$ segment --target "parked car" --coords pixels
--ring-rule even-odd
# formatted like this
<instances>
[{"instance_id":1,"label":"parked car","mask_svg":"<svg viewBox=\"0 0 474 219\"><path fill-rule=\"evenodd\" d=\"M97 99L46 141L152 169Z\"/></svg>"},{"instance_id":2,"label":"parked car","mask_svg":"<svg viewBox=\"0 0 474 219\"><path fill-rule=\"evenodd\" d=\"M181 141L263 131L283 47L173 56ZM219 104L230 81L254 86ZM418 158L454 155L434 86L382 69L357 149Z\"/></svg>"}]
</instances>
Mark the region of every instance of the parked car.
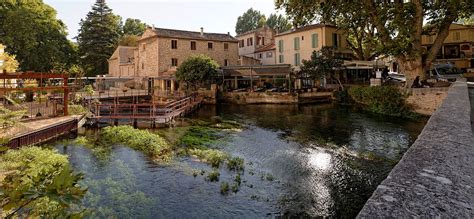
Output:
<instances>
[{"instance_id":1,"label":"parked car","mask_svg":"<svg viewBox=\"0 0 474 219\"><path fill-rule=\"evenodd\" d=\"M461 77L461 73L462 73L459 69L452 64L448 63L449 64L442 64L434 65L433 67L428 73L430 77L439 80L443 80L454 81L458 78Z\"/></svg>"}]
</instances>

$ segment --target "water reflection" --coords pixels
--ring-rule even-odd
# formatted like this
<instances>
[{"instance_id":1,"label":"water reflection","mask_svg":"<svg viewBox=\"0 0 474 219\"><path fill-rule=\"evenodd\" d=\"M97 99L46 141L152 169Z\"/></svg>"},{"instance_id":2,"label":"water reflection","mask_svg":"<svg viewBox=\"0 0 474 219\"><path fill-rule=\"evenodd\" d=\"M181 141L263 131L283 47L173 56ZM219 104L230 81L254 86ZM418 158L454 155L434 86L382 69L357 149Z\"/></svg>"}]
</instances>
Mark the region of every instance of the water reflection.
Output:
<instances>
[{"instance_id":1,"label":"water reflection","mask_svg":"<svg viewBox=\"0 0 474 219\"><path fill-rule=\"evenodd\" d=\"M192 177L192 170L210 170L210 166L184 158L178 159L175 164L165 167L153 163L140 153L123 147L116 147L105 161L96 160L90 150L79 146L57 147L70 156L72 165L78 170L85 172L87 185L91 188L89 197L85 203L89 206L104 210L102 216L131 217L135 214L145 217L198 218L216 217L221 218L235 217L252 218L273 217L281 215L296 216L349 218L355 217L378 184L383 180L394 165L420 132L424 123L407 122L368 115L349 109L326 104L309 106L281 105L233 106L205 106L191 118L209 121L215 115L245 123L247 128L239 132L231 134L214 146L231 154L245 159L245 172L242 178L242 185L239 192L224 196L219 193L220 182L233 182L235 174L222 168L219 184L205 181L203 176Z\"/></svg>"}]
</instances>

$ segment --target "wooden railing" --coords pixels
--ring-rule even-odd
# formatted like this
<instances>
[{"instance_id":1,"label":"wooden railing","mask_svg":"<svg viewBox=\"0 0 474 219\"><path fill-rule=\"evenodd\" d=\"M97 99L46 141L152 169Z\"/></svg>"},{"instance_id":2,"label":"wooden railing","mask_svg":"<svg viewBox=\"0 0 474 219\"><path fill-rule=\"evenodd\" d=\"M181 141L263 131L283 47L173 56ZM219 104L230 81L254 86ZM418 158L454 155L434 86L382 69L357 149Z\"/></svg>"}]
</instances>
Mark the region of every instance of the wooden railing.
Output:
<instances>
[{"instance_id":1,"label":"wooden railing","mask_svg":"<svg viewBox=\"0 0 474 219\"><path fill-rule=\"evenodd\" d=\"M20 146L33 145L42 142L70 131L77 130L78 124L78 119L73 119L65 122L48 126L39 130L23 134L18 136L14 136L8 143L4 145L12 149L22 147Z\"/></svg>"}]
</instances>

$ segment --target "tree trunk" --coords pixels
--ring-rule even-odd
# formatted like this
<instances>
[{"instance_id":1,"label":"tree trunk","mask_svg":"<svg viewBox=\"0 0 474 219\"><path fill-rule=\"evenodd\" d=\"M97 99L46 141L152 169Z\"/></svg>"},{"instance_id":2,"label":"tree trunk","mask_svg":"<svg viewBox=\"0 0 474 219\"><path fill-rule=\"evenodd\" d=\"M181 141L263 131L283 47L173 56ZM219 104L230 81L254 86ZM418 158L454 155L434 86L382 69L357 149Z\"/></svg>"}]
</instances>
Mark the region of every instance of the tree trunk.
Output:
<instances>
[{"instance_id":1,"label":"tree trunk","mask_svg":"<svg viewBox=\"0 0 474 219\"><path fill-rule=\"evenodd\" d=\"M403 72L406 78L406 82L405 87L407 88L411 88L416 77L419 76L419 81L427 79L426 75L423 68L422 58L420 57L413 58L407 59L403 57L398 57L397 60L399 64L401 72Z\"/></svg>"}]
</instances>

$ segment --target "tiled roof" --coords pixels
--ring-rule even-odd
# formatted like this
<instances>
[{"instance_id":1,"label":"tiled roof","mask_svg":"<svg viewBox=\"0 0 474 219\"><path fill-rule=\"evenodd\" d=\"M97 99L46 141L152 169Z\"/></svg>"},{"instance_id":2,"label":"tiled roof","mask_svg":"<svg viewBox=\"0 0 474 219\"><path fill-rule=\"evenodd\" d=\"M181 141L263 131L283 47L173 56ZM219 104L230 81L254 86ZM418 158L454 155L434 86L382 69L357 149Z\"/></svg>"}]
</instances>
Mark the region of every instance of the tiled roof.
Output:
<instances>
[{"instance_id":1,"label":"tiled roof","mask_svg":"<svg viewBox=\"0 0 474 219\"><path fill-rule=\"evenodd\" d=\"M237 37L245 35L252 33L253 33L266 29L266 28L271 29L271 28L266 25L262 26L262 27L252 30L239 34L238 33L236 37Z\"/></svg>"},{"instance_id":2,"label":"tiled roof","mask_svg":"<svg viewBox=\"0 0 474 219\"><path fill-rule=\"evenodd\" d=\"M204 32L202 36L200 32L189 31L181 30L170 29L160 28L155 28L154 31L158 36L165 37L174 38L172 37L179 38L190 39L194 39L199 40L197 39L216 41L236 41L237 43L237 39L228 34L212 33L208 33Z\"/></svg>"},{"instance_id":3,"label":"tiled roof","mask_svg":"<svg viewBox=\"0 0 474 219\"><path fill-rule=\"evenodd\" d=\"M338 28L336 26L328 24L311 24L313 25L308 25L295 29L294 29L284 32L278 34L275 36L280 36L294 33L301 32L317 28L326 27Z\"/></svg>"},{"instance_id":4,"label":"tiled roof","mask_svg":"<svg viewBox=\"0 0 474 219\"><path fill-rule=\"evenodd\" d=\"M255 50L256 54L258 52L262 52L266 51L275 50L276 48L275 43L273 42L271 43L266 45Z\"/></svg>"}]
</instances>

